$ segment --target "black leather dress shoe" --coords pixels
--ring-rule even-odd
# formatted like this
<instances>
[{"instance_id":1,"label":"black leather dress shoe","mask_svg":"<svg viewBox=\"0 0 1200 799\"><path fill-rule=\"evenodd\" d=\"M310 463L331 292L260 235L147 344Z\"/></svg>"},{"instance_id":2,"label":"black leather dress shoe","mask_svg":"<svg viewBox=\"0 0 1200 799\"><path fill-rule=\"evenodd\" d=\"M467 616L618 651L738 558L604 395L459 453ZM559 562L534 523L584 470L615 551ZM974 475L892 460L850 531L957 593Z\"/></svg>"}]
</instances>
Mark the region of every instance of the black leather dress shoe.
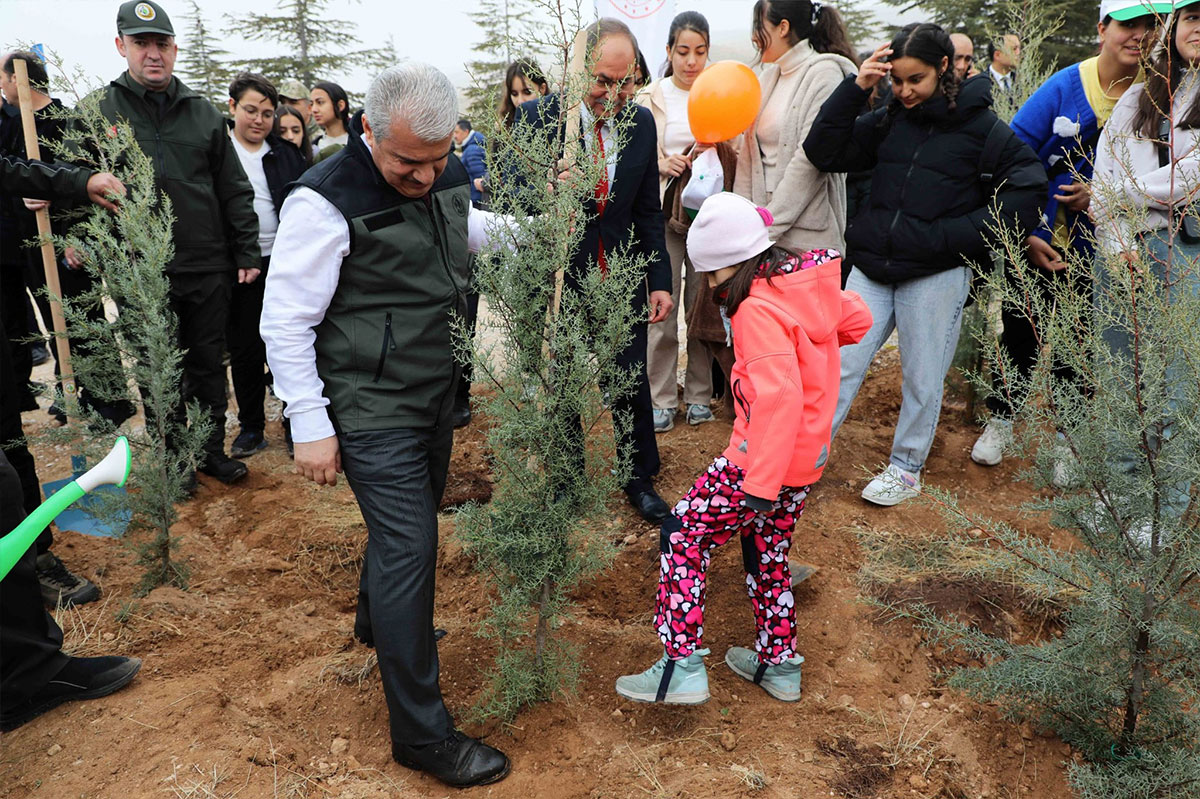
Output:
<instances>
[{"instance_id":1,"label":"black leather dress shoe","mask_svg":"<svg viewBox=\"0 0 1200 799\"><path fill-rule=\"evenodd\" d=\"M494 783L508 775L511 765L507 757L498 750L455 729L448 738L441 742L419 747L415 747L393 742L392 752L394 760L403 766L428 773L449 786L463 788Z\"/></svg>"},{"instance_id":2,"label":"black leather dress shoe","mask_svg":"<svg viewBox=\"0 0 1200 799\"><path fill-rule=\"evenodd\" d=\"M660 523L670 514L670 508L655 490L651 489L646 491L628 494L629 502L640 514L647 521L653 523Z\"/></svg>"}]
</instances>

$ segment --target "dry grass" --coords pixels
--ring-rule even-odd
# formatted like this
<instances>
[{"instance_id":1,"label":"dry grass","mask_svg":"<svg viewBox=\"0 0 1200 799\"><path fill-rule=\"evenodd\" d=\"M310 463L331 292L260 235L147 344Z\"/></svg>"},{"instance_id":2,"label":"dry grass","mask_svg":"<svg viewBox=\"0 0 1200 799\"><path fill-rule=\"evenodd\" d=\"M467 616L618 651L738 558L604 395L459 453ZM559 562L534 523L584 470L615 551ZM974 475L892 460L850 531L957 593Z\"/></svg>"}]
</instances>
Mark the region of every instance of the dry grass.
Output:
<instances>
[{"instance_id":1,"label":"dry grass","mask_svg":"<svg viewBox=\"0 0 1200 799\"><path fill-rule=\"evenodd\" d=\"M738 777L742 783L751 791L756 791L765 789L771 782L764 772L760 760L756 767L750 767L737 764L733 764L729 767Z\"/></svg>"},{"instance_id":2,"label":"dry grass","mask_svg":"<svg viewBox=\"0 0 1200 799\"><path fill-rule=\"evenodd\" d=\"M378 668L378 657L373 651L364 657L353 652L339 652L330 657L319 673L318 680L323 683L331 681L338 684L351 685L361 688L363 684Z\"/></svg>"},{"instance_id":3,"label":"dry grass","mask_svg":"<svg viewBox=\"0 0 1200 799\"><path fill-rule=\"evenodd\" d=\"M184 769L181 775L181 767L176 762L171 775L165 781L167 788L176 799L234 799L249 783L252 767L247 770L246 779L240 787L234 788L228 785L229 775L217 766L213 764L211 771L194 764L190 769Z\"/></svg>"},{"instance_id":4,"label":"dry grass","mask_svg":"<svg viewBox=\"0 0 1200 799\"><path fill-rule=\"evenodd\" d=\"M342 590L352 585L361 569L365 550L366 528L357 505L352 503L315 502L298 514L305 520L298 527L296 536L297 550L291 560L297 565L296 574L305 586L327 590Z\"/></svg>"}]
</instances>

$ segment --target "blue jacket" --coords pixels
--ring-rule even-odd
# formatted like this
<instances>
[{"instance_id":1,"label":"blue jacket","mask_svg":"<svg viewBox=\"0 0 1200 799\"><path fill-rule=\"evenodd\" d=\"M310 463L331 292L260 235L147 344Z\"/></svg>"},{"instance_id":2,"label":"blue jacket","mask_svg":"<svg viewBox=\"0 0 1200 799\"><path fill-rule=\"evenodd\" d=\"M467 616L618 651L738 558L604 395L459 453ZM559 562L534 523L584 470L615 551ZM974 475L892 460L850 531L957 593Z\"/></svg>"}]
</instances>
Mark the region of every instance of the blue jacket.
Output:
<instances>
[{"instance_id":1,"label":"blue jacket","mask_svg":"<svg viewBox=\"0 0 1200 799\"><path fill-rule=\"evenodd\" d=\"M1046 205L1044 209L1045 224L1033 233L1048 241L1058 212L1058 201L1052 196L1060 191L1058 185L1071 183L1074 171L1089 182L1092 177L1099 132L1096 116L1086 97L1080 75L1079 64L1074 64L1052 75L1019 109L1011 123L1014 132L1037 153L1049 177ZM1081 233L1094 229L1086 214L1068 211L1066 217L1069 229ZM1086 253L1092 251L1087 236L1073 235L1072 244Z\"/></svg>"},{"instance_id":2,"label":"blue jacket","mask_svg":"<svg viewBox=\"0 0 1200 799\"><path fill-rule=\"evenodd\" d=\"M470 179L470 197L473 204L482 201L482 193L475 188L474 183L476 179L486 177L487 173L485 147L485 138L477 131L472 131L462 144L460 159L466 169Z\"/></svg>"}]
</instances>

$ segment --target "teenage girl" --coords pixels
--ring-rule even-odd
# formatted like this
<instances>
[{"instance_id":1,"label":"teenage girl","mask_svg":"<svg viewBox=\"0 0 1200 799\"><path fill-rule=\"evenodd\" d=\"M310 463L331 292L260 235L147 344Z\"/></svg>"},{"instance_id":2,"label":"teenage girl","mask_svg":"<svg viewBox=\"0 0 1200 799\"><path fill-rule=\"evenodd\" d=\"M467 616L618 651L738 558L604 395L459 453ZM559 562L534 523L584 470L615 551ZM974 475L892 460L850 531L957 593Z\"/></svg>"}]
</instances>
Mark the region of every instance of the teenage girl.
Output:
<instances>
[{"instance_id":1,"label":"teenage girl","mask_svg":"<svg viewBox=\"0 0 1200 799\"><path fill-rule=\"evenodd\" d=\"M350 120L348 97L341 85L327 81L316 83L310 93L313 118L324 132L313 141L317 152L314 162L319 162L341 149L348 143Z\"/></svg>"},{"instance_id":2,"label":"teenage girl","mask_svg":"<svg viewBox=\"0 0 1200 799\"><path fill-rule=\"evenodd\" d=\"M799 700L802 658L795 651L795 613L788 559L792 531L812 485L819 479L827 460L839 367L839 346L858 341L871 325L870 313L856 294L840 290L840 255L834 250L814 250L796 255L777 247L767 234L774 220L770 212L733 193L721 193L706 200L688 234L687 251L696 272L705 273L731 327L736 359L731 379L737 409L730 443L662 523L659 585L654 625L666 652L646 672L617 678L616 692L635 701L699 704L710 698L702 646L706 573L712 550L736 536L740 537L757 631L752 648L732 647L724 661L735 672L784 702Z\"/></svg>"},{"instance_id":3,"label":"teenage girl","mask_svg":"<svg viewBox=\"0 0 1200 799\"><path fill-rule=\"evenodd\" d=\"M298 109L289 105L281 105L277 113L277 117L280 137L296 146L301 152L305 160L306 168L312 165L313 153L312 146L303 117Z\"/></svg>"},{"instance_id":4,"label":"teenage girl","mask_svg":"<svg viewBox=\"0 0 1200 799\"><path fill-rule=\"evenodd\" d=\"M859 293L870 309L875 323L863 340L843 353L834 434L845 418L874 356L895 329L898 333L902 372L902 400L888 467L865 487L862 498L879 505L891 506L919 494L920 475L933 442L943 396L943 382L957 345L962 312L971 283L971 264L990 263L989 238L997 224L1018 225L1023 236L1037 226L1048 181L1035 153L991 111L991 82L985 74L961 83L952 65L954 46L942 28L929 23L908 25L862 64L859 74L846 79L822 107L803 145L816 168L833 173L873 169L870 197L847 228L847 246L855 260L846 287ZM890 75L894 94L887 106L863 113L873 87ZM989 136L997 159L989 181L984 175L982 162Z\"/></svg>"},{"instance_id":5,"label":"teenage girl","mask_svg":"<svg viewBox=\"0 0 1200 799\"><path fill-rule=\"evenodd\" d=\"M687 112L689 92L693 83L708 64L709 26L702 14L687 10L674 18L668 31L667 50L668 64L664 77L655 81L639 94L638 102L652 111L658 131L658 163L660 178L660 198L667 217L680 179L699 151L691 132ZM686 232L667 219L665 237L672 270L674 309L662 323L651 326L648 336L647 369L651 392L655 432L665 432L673 428L678 407L677 376L679 349L678 335L681 288L683 295L682 312L691 315L702 279L686 260ZM709 406L713 391L710 349L703 341L689 337L687 347L687 370L684 382L684 399L688 424L695 425L710 421L714 418Z\"/></svg>"}]
</instances>

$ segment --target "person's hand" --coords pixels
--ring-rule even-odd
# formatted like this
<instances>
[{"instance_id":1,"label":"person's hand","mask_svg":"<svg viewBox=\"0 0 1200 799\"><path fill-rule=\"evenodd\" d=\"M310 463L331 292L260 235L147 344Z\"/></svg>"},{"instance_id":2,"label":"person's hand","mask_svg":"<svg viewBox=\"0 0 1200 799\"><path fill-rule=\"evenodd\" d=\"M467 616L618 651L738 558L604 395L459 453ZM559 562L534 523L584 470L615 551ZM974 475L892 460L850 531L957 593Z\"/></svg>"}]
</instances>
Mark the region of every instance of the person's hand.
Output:
<instances>
[{"instance_id":1,"label":"person's hand","mask_svg":"<svg viewBox=\"0 0 1200 799\"><path fill-rule=\"evenodd\" d=\"M81 253L73 247L66 247L64 251L64 258L67 264L70 269L79 269L85 264Z\"/></svg>"},{"instance_id":2,"label":"person's hand","mask_svg":"<svg viewBox=\"0 0 1200 799\"><path fill-rule=\"evenodd\" d=\"M1070 210L1078 213L1086 210L1090 203L1090 190L1087 184L1076 182L1069 184L1062 184L1058 185L1060 192L1052 196Z\"/></svg>"},{"instance_id":3,"label":"person's hand","mask_svg":"<svg viewBox=\"0 0 1200 799\"><path fill-rule=\"evenodd\" d=\"M667 318L674 306L670 293L662 290L649 292L649 323L657 323Z\"/></svg>"},{"instance_id":4,"label":"person's hand","mask_svg":"<svg viewBox=\"0 0 1200 799\"><path fill-rule=\"evenodd\" d=\"M24 207L31 212L35 212L48 209L50 206L50 201L27 198L23 198Z\"/></svg>"},{"instance_id":5,"label":"person's hand","mask_svg":"<svg viewBox=\"0 0 1200 799\"><path fill-rule=\"evenodd\" d=\"M258 278L261 273L261 269L252 268L250 269L238 269L238 282L241 284L248 284L252 283Z\"/></svg>"},{"instance_id":6,"label":"person's hand","mask_svg":"<svg viewBox=\"0 0 1200 799\"><path fill-rule=\"evenodd\" d=\"M87 190L89 198L92 202L110 211L118 210L118 204L109 197L114 194L117 198L126 196L126 190L124 184L111 173L104 172L93 174L87 182Z\"/></svg>"},{"instance_id":7,"label":"person's hand","mask_svg":"<svg viewBox=\"0 0 1200 799\"><path fill-rule=\"evenodd\" d=\"M473 180L473 185L476 191L483 192L483 178L477 178Z\"/></svg>"},{"instance_id":8,"label":"person's hand","mask_svg":"<svg viewBox=\"0 0 1200 799\"><path fill-rule=\"evenodd\" d=\"M679 177L686 170L690 167L691 161L688 156L677 154L672 154L658 160L659 171L662 176L669 177Z\"/></svg>"},{"instance_id":9,"label":"person's hand","mask_svg":"<svg viewBox=\"0 0 1200 799\"><path fill-rule=\"evenodd\" d=\"M340 452L336 435L311 442L295 442L294 447L296 472L320 485L337 485L337 474L342 472Z\"/></svg>"},{"instance_id":10,"label":"person's hand","mask_svg":"<svg viewBox=\"0 0 1200 799\"><path fill-rule=\"evenodd\" d=\"M1062 255L1041 238L1036 236L1029 236L1026 240L1027 255L1032 263L1039 268L1046 271L1055 272L1061 271L1067 268L1067 264L1062 259Z\"/></svg>"},{"instance_id":11,"label":"person's hand","mask_svg":"<svg viewBox=\"0 0 1200 799\"><path fill-rule=\"evenodd\" d=\"M855 79L855 83L863 90L871 90L880 80L889 75L892 68L891 64L883 60L892 54L892 49L886 44L877 49L859 68L859 72Z\"/></svg>"}]
</instances>

